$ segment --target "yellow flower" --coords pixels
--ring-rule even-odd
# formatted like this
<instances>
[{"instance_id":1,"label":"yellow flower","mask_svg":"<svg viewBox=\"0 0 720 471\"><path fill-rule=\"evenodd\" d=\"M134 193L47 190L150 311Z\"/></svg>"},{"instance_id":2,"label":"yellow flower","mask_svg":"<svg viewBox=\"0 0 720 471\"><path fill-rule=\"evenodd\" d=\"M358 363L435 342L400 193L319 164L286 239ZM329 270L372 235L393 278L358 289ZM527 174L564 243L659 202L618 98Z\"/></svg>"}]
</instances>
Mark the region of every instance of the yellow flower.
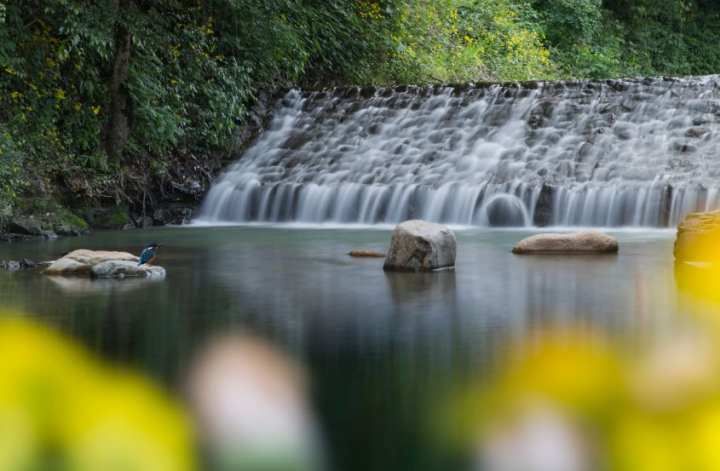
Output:
<instances>
[{"instance_id":1,"label":"yellow flower","mask_svg":"<svg viewBox=\"0 0 720 471\"><path fill-rule=\"evenodd\" d=\"M611 432L609 445L610 459L612 463L612 469L620 471L652 470L657 471L679 471L686 468L681 467L682 458L678 447L683 441L672 428L660 421L637 413L627 412L620 419L616 429Z\"/></svg>"},{"instance_id":2,"label":"yellow flower","mask_svg":"<svg viewBox=\"0 0 720 471\"><path fill-rule=\"evenodd\" d=\"M93 106L92 105L91 110L94 115L98 115L100 113L101 109L101 107L99 106Z\"/></svg>"},{"instance_id":3,"label":"yellow flower","mask_svg":"<svg viewBox=\"0 0 720 471\"><path fill-rule=\"evenodd\" d=\"M74 471L108 470L147 471L183 471L192 469L193 465L191 427L182 410L161 391L139 376L132 374L115 374L96 388L87 389L77 398L72 420L66 421L63 440L67 447L67 459Z\"/></svg>"},{"instance_id":4,"label":"yellow flower","mask_svg":"<svg viewBox=\"0 0 720 471\"><path fill-rule=\"evenodd\" d=\"M17 314L0 311L0 442L0 470L42 469L49 454L68 465L68 470L178 471L191 470L195 464L192 429L184 411L153 383L135 374L120 372L97 361L85 350L68 339Z\"/></svg>"},{"instance_id":5,"label":"yellow flower","mask_svg":"<svg viewBox=\"0 0 720 471\"><path fill-rule=\"evenodd\" d=\"M73 345L50 331L16 317L11 319L4 318L0 323L0 355L3 359L0 365L0 469L19 469L23 463L33 462L41 455L43 442L57 438L58 426L65 416L64 407L73 396L75 389L82 388L93 380L91 360Z\"/></svg>"},{"instance_id":6,"label":"yellow flower","mask_svg":"<svg viewBox=\"0 0 720 471\"><path fill-rule=\"evenodd\" d=\"M511 365L504 379L504 390L512 397L522 400L522 397L536 397L555 403L559 406L580 414L594 414L605 410L612 405L619 393L624 381L620 361L612 350L592 335L569 331L542 335L537 346L528 352L523 352Z\"/></svg>"},{"instance_id":7,"label":"yellow flower","mask_svg":"<svg viewBox=\"0 0 720 471\"><path fill-rule=\"evenodd\" d=\"M65 91L62 89L59 88L55 90L55 94L54 95L57 100L63 100L66 98Z\"/></svg>"}]
</instances>

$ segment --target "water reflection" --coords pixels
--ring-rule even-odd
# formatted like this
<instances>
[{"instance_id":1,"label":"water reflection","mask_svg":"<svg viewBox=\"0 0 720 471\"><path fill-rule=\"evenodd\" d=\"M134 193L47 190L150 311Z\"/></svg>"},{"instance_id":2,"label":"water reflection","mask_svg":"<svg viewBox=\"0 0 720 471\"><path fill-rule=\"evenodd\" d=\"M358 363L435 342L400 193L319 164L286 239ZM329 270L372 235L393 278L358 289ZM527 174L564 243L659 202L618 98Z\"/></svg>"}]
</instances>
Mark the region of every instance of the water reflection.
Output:
<instances>
[{"instance_id":1,"label":"water reflection","mask_svg":"<svg viewBox=\"0 0 720 471\"><path fill-rule=\"evenodd\" d=\"M141 278L119 280L111 279L94 279L75 277L65 277L53 276L47 278L55 287L64 292L71 295L109 294L113 292L125 293L149 286L153 284L162 282L162 280L150 279L139 279Z\"/></svg>"},{"instance_id":2,"label":"water reflection","mask_svg":"<svg viewBox=\"0 0 720 471\"><path fill-rule=\"evenodd\" d=\"M434 299L442 299L449 312L457 312L457 289L454 269L431 273L408 273L384 272L387 283L389 287L392 300L399 304L422 304Z\"/></svg>"}]
</instances>

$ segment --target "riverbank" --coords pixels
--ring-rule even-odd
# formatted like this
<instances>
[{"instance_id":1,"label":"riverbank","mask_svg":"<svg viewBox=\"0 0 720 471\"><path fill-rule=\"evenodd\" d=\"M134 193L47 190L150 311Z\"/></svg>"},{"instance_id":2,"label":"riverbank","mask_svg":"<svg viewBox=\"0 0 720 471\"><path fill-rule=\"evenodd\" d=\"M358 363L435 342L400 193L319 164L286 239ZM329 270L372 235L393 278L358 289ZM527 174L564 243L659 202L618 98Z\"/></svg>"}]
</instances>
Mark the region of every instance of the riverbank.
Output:
<instances>
[{"instance_id":1,"label":"riverbank","mask_svg":"<svg viewBox=\"0 0 720 471\"><path fill-rule=\"evenodd\" d=\"M33 168L23 169L23 178L27 183L12 202L0 202L0 242L11 242L38 238L53 239L58 237L82 235L94 230L122 230L184 224L189 222L216 177L229 165L238 158L247 147L267 127L272 111L272 105L280 95L274 92L259 94L247 118L235 128L232 148L226 152L171 154L154 158L152 163L140 159L122 161L116 175L93 179L62 169L39 171Z\"/></svg>"},{"instance_id":2,"label":"riverbank","mask_svg":"<svg viewBox=\"0 0 720 471\"><path fill-rule=\"evenodd\" d=\"M56 182L38 196L23 195L0 215L0 241L10 242L35 238L53 239L58 237L82 235L92 230L148 228L147 227L187 223L207 190L213 177L217 175L228 162L223 158L205 159L202 163L191 157L185 161L181 169L177 169L161 178L150 178L145 185L124 193L122 199L102 197L88 197L76 194L63 182ZM37 181L35 186L44 186L41 181Z\"/></svg>"}]
</instances>

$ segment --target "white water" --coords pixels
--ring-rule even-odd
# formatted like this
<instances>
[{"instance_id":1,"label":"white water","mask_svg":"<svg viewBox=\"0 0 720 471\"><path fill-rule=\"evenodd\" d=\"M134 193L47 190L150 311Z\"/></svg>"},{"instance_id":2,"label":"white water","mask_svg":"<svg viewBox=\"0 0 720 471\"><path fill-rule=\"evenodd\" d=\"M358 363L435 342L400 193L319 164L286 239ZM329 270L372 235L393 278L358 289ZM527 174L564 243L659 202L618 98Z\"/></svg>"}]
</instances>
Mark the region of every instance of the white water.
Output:
<instances>
[{"instance_id":1,"label":"white water","mask_svg":"<svg viewBox=\"0 0 720 471\"><path fill-rule=\"evenodd\" d=\"M673 226L689 211L720 208L720 159L717 155L720 117L720 76L684 79L654 79L599 82L567 82L477 86L380 89L339 89L320 92L289 91L276 105L270 126L212 187L202 207L199 219L206 223L237 222L273 222L387 224L414 217L460 225L501 226Z\"/></svg>"}]
</instances>

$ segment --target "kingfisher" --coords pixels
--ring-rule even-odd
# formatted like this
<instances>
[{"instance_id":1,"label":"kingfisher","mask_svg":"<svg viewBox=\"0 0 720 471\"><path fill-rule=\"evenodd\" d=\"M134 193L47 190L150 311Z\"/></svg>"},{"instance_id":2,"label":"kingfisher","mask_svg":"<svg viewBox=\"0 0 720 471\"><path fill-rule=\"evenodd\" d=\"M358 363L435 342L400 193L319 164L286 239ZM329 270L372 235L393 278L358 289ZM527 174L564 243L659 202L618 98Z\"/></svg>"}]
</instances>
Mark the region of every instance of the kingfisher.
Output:
<instances>
[{"instance_id":1,"label":"kingfisher","mask_svg":"<svg viewBox=\"0 0 720 471\"><path fill-rule=\"evenodd\" d=\"M139 260L138 266L145 264L153 264L156 258L156 249L160 246L154 242L147 245L142 251L140 255Z\"/></svg>"}]
</instances>

